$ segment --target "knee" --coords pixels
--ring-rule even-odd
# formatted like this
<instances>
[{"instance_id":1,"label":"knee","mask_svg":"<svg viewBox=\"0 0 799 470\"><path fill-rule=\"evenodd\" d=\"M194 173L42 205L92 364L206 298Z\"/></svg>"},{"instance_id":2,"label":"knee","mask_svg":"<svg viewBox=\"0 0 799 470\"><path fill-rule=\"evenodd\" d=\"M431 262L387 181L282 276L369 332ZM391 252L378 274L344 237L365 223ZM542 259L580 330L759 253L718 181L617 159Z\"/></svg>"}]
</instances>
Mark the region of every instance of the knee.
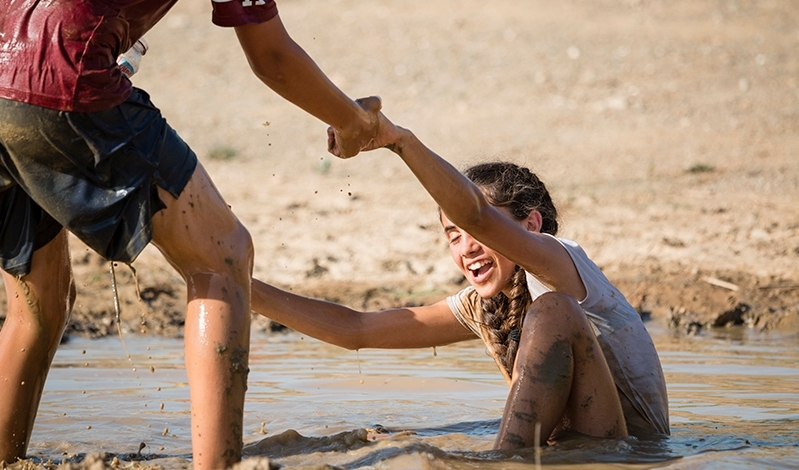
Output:
<instances>
[{"instance_id":1,"label":"knee","mask_svg":"<svg viewBox=\"0 0 799 470\"><path fill-rule=\"evenodd\" d=\"M544 312L556 311L561 312L565 315L576 313L583 313L582 309L577 301L571 296L555 292L548 292L541 295L531 304L529 311Z\"/></svg>"},{"instance_id":2,"label":"knee","mask_svg":"<svg viewBox=\"0 0 799 470\"><path fill-rule=\"evenodd\" d=\"M582 325L586 320L585 314L578 302L571 296L564 294L553 292L548 292L540 296L532 303L525 316L523 324L523 328L527 329L533 327L537 329L551 327L563 332L571 328L576 324Z\"/></svg>"},{"instance_id":3,"label":"knee","mask_svg":"<svg viewBox=\"0 0 799 470\"><path fill-rule=\"evenodd\" d=\"M251 235L244 225L237 221L235 225L223 236L215 240L213 249L203 253L199 253L199 258L205 258L205 266L197 266L189 269L189 274L193 272L205 272L210 271L222 274L228 274L235 279L248 282L251 276L254 257L254 247ZM196 250L204 250L201 246Z\"/></svg>"},{"instance_id":4,"label":"knee","mask_svg":"<svg viewBox=\"0 0 799 470\"><path fill-rule=\"evenodd\" d=\"M57 296L54 296L52 304L49 308L52 312L51 317L53 321L54 325L58 325L62 328L59 333L59 340L61 334L67 326L76 300L77 294L74 277L68 260L67 263L62 267L62 271L58 277L56 288Z\"/></svg>"},{"instance_id":5,"label":"knee","mask_svg":"<svg viewBox=\"0 0 799 470\"><path fill-rule=\"evenodd\" d=\"M248 279L251 275L254 258L254 246L251 234L243 224L237 221L236 226L229 238L226 242L229 243L230 257L225 259L225 264L230 265L232 263L245 272Z\"/></svg>"}]
</instances>

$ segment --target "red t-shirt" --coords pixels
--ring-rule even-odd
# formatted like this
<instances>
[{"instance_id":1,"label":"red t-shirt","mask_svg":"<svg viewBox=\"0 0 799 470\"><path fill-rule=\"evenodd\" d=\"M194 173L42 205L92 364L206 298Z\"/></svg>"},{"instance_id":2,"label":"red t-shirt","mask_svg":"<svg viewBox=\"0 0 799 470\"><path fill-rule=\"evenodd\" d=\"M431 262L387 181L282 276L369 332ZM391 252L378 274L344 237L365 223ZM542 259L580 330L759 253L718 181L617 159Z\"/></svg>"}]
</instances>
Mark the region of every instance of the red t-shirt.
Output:
<instances>
[{"instance_id":1,"label":"red t-shirt","mask_svg":"<svg viewBox=\"0 0 799 470\"><path fill-rule=\"evenodd\" d=\"M128 49L163 17L177 0L76 0L64 1L0 0L0 97L62 111L92 112L111 108L123 102L131 92L131 83L120 71L116 63L117 56ZM213 0L212 22L226 27L260 23L270 20L278 14L274 0Z\"/></svg>"}]
</instances>

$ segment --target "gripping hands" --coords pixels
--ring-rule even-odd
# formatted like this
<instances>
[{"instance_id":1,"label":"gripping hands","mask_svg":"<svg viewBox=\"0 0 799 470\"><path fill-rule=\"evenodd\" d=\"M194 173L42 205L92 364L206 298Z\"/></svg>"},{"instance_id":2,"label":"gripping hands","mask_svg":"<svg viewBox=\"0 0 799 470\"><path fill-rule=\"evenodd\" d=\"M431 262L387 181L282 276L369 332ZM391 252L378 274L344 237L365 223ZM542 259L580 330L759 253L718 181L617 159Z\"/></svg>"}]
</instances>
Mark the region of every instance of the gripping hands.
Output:
<instances>
[{"instance_id":1,"label":"gripping hands","mask_svg":"<svg viewBox=\"0 0 799 470\"><path fill-rule=\"evenodd\" d=\"M390 143L386 139L386 131L390 131L394 127L381 112L381 99L375 96L356 99L356 103L365 111L365 120L355 129L337 129L330 126L327 131L328 137L328 151L335 156L344 159L353 157L361 151L367 151L386 146Z\"/></svg>"}]
</instances>

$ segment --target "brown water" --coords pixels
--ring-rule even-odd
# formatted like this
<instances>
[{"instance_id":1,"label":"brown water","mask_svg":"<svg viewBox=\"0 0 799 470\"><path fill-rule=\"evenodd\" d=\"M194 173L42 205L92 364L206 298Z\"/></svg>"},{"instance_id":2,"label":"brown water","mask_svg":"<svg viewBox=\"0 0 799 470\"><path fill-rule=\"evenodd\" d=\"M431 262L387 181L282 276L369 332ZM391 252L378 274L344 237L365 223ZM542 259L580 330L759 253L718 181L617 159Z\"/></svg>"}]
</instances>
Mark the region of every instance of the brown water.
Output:
<instances>
[{"instance_id":1,"label":"brown water","mask_svg":"<svg viewBox=\"0 0 799 470\"><path fill-rule=\"evenodd\" d=\"M507 390L493 363L477 342L427 350L351 352L294 334L254 334L244 430L246 458L267 457L288 469L329 465L350 469L517 469L535 469L539 460L541 467L638 469L643 468L799 468L799 334L757 333L742 329L715 331L699 337L675 336L654 324L648 324L664 365L670 396L672 437L659 441L577 439L543 449L509 453L491 452ZM59 349L46 387L28 454L34 462L81 462L91 453L102 452L118 457L125 466L131 461L173 469L190 467L189 402L181 341L149 336L125 335L124 340L132 359L128 360L119 337L96 340L73 339Z\"/></svg>"}]
</instances>

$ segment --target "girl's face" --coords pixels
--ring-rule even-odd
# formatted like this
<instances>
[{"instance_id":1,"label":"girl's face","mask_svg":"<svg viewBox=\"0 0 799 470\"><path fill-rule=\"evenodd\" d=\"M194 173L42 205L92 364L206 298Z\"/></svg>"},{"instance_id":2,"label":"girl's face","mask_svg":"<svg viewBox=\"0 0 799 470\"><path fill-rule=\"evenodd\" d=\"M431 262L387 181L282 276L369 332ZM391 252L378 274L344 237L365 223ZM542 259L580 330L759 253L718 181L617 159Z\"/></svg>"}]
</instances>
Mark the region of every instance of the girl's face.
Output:
<instances>
[{"instance_id":1,"label":"girl's face","mask_svg":"<svg viewBox=\"0 0 799 470\"><path fill-rule=\"evenodd\" d=\"M482 298L489 298L510 289L510 281L515 271L516 264L512 261L495 251L479 242L466 232L453 224L442 211L441 220L449 245L449 249L454 262ZM507 209L500 207L498 209L510 217L510 213Z\"/></svg>"}]
</instances>

